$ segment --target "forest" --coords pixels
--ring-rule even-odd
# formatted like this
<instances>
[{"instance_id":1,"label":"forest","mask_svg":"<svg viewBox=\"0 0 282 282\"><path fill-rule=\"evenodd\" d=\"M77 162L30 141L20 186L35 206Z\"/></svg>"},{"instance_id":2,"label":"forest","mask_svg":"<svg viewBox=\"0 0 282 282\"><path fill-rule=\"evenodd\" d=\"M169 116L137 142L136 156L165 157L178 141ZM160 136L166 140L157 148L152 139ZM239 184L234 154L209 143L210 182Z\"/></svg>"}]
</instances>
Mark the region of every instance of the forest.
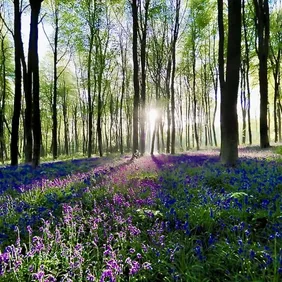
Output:
<instances>
[{"instance_id":1,"label":"forest","mask_svg":"<svg viewBox=\"0 0 282 282\"><path fill-rule=\"evenodd\" d=\"M1 67L0 158L3 163L9 161L15 166L19 162L39 164L40 157L56 159L61 156L81 155L86 156L140 151L141 155L147 152L172 153L224 145L223 139L228 137L227 146L232 147L230 140L235 138L238 144L260 144L261 148L269 147L269 141L281 142L281 103L280 99L281 57L281 1L243 1L240 7L227 6L227 1L192 0L188 1L138 1L134 7L135 1L70 1L56 0L33 2L4 0L1 4ZM233 9L240 9L235 19ZM229 136L228 129L239 136Z\"/></svg>"},{"instance_id":2,"label":"forest","mask_svg":"<svg viewBox=\"0 0 282 282\"><path fill-rule=\"evenodd\" d=\"M87 282L126 282L145 281L222 282L239 281L277 282L282 280L282 135L281 60L282 38L282 0L4 0L0 0L0 281L7 282Z\"/></svg>"}]
</instances>

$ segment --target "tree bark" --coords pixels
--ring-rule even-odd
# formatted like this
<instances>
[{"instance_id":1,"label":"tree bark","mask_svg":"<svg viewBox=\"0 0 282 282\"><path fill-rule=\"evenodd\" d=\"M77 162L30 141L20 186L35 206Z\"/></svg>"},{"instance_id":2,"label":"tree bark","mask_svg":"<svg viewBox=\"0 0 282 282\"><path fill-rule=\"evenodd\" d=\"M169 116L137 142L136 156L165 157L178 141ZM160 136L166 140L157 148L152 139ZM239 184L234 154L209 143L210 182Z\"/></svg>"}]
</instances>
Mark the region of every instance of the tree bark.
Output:
<instances>
[{"instance_id":1,"label":"tree bark","mask_svg":"<svg viewBox=\"0 0 282 282\"><path fill-rule=\"evenodd\" d=\"M167 108L167 138L166 149L166 153L170 153L171 143L171 122L170 103L170 88L171 70L171 64L172 66L171 55L169 51L169 55L166 73L166 82Z\"/></svg>"},{"instance_id":2,"label":"tree bark","mask_svg":"<svg viewBox=\"0 0 282 282\"><path fill-rule=\"evenodd\" d=\"M57 130L58 125L57 116L57 87L58 77L57 73L58 53L58 48L59 28L59 14L58 16L59 11L57 7L55 9L55 25L54 46L54 50L53 64L54 64L53 68L54 74L53 81L53 93L52 114L52 119L53 123L52 132L52 140L53 148L52 146L53 159L56 160L58 155L58 151Z\"/></svg>"},{"instance_id":3,"label":"tree bark","mask_svg":"<svg viewBox=\"0 0 282 282\"><path fill-rule=\"evenodd\" d=\"M91 29L89 41L88 59L87 76L87 83L88 103L88 145L87 154L88 158L90 158L92 154L92 138L93 132L92 128L93 124L93 108L92 104L93 104L92 100L91 87L92 86L91 79L91 70L92 58L92 54L94 42L94 31Z\"/></svg>"},{"instance_id":4,"label":"tree bark","mask_svg":"<svg viewBox=\"0 0 282 282\"><path fill-rule=\"evenodd\" d=\"M132 2L132 6L133 28L133 44L132 48L133 58L133 74L134 92L134 96L133 117L133 141L132 152L132 156L133 158L136 151L137 149L138 151L138 130L139 130L138 126L138 122L139 112L138 114L139 106L139 75L138 54L138 15L137 0L133 0Z\"/></svg>"},{"instance_id":5,"label":"tree bark","mask_svg":"<svg viewBox=\"0 0 282 282\"><path fill-rule=\"evenodd\" d=\"M29 86L29 91L31 91L33 100L32 103L32 118L33 140L33 150L32 163L33 167L37 167L39 165L40 159L41 142L42 138L41 129L40 108L39 93L40 89L39 80L39 70L38 47L38 27L39 15L41 7L41 2L44 0L30 0L31 13L30 32L29 46L28 59L28 71L29 83L32 82Z\"/></svg>"},{"instance_id":6,"label":"tree bark","mask_svg":"<svg viewBox=\"0 0 282 282\"><path fill-rule=\"evenodd\" d=\"M238 158L238 128L237 105L237 101L239 81L240 60L241 52L241 1L228 0L228 43L227 56L226 77L226 81L223 85L223 90L221 93L221 162L224 164L234 166ZM220 45L222 48L222 41L223 21L222 23L223 18L222 14L223 2L222 0L218 0L219 4L219 26L221 26L220 33ZM223 70L222 65L223 58L222 49L219 56L221 64L220 67L221 71ZM224 73L220 73L221 83L224 78Z\"/></svg>"},{"instance_id":7,"label":"tree bark","mask_svg":"<svg viewBox=\"0 0 282 282\"><path fill-rule=\"evenodd\" d=\"M175 20L175 24L173 33L172 46L171 50L172 62L171 83L171 109L172 121L171 142L171 154L175 154L175 139L176 131L175 126L176 128L175 113L175 93L174 84L176 68L176 43L178 38L179 28L179 16L181 0L176 0L176 7L175 14L176 12Z\"/></svg>"},{"instance_id":8,"label":"tree bark","mask_svg":"<svg viewBox=\"0 0 282 282\"><path fill-rule=\"evenodd\" d=\"M267 148L271 145L269 144L268 129L267 114L268 102L268 76L267 63L269 47L269 9L268 0L253 0L255 9L256 19L255 17L256 28L258 40L258 45L257 52L259 60L259 71L260 93L260 148Z\"/></svg>"},{"instance_id":9,"label":"tree bark","mask_svg":"<svg viewBox=\"0 0 282 282\"><path fill-rule=\"evenodd\" d=\"M11 149L11 165L14 166L18 165L18 156L19 148L18 150L19 128L19 123L21 108L22 90L22 86L21 81L22 79L21 64L21 18L20 5L19 0L14 0L14 40L15 48L14 46L15 58L15 84L14 103L14 107L12 121Z\"/></svg>"},{"instance_id":10,"label":"tree bark","mask_svg":"<svg viewBox=\"0 0 282 282\"><path fill-rule=\"evenodd\" d=\"M140 151L141 155L144 155L145 151L146 136L145 131L145 127L146 113L145 115L146 108L145 110L146 102L146 56L147 34L147 28L148 16L150 0L145 0L144 14L144 21L143 25L141 24L140 23L141 29L141 38L140 42L141 52L141 86L140 107L141 105L140 112Z\"/></svg>"},{"instance_id":11,"label":"tree bark","mask_svg":"<svg viewBox=\"0 0 282 282\"><path fill-rule=\"evenodd\" d=\"M243 26L244 33L245 53L246 73L245 72L246 78L247 98L247 110L248 126L248 130L249 144L252 145L252 137L251 124L250 109L251 105L250 98L250 88L249 75L250 69L249 48L249 44L248 37L246 20L245 7L245 0L243 0L242 8Z\"/></svg>"}]
</instances>

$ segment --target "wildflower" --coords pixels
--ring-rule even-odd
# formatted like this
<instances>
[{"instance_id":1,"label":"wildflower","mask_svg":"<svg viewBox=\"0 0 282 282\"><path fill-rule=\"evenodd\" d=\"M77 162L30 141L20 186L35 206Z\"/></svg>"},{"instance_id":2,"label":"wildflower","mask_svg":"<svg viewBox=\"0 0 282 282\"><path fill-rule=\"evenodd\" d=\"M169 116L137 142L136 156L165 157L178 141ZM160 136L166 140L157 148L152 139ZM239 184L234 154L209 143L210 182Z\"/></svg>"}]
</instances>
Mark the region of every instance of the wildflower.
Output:
<instances>
[{"instance_id":1,"label":"wildflower","mask_svg":"<svg viewBox=\"0 0 282 282\"><path fill-rule=\"evenodd\" d=\"M0 252L0 263L4 263L2 262L7 263L8 263L10 258L9 252L4 252L2 255Z\"/></svg>"},{"instance_id":2,"label":"wildflower","mask_svg":"<svg viewBox=\"0 0 282 282\"><path fill-rule=\"evenodd\" d=\"M46 279L45 278L44 282L55 282L58 280L52 275L48 275Z\"/></svg>"},{"instance_id":3,"label":"wildflower","mask_svg":"<svg viewBox=\"0 0 282 282\"><path fill-rule=\"evenodd\" d=\"M194 249L196 255L200 261L203 261L205 258L202 253L202 249L198 244Z\"/></svg>"},{"instance_id":4,"label":"wildflower","mask_svg":"<svg viewBox=\"0 0 282 282\"><path fill-rule=\"evenodd\" d=\"M132 261L132 262L129 273L130 275L134 275L139 271L140 267L140 266L139 262L135 261Z\"/></svg>"},{"instance_id":5,"label":"wildflower","mask_svg":"<svg viewBox=\"0 0 282 282\"><path fill-rule=\"evenodd\" d=\"M31 235L33 231L32 230L31 226L29 225L27 226L27 230L29 234L30 235Z\"/></svg>"},{"instance_id":6,"label":"wildflower","mask_svg":"<svg viewBox=\"0 0 282 282\"><path fill-rule=\"evenodd\" d=\"M113 270L107 269L105 270L104 270L101 276L100 281L100 282L104 282L106 281L106 277L107 279L108 277L110 282L115 282L116 280L112 271Z\"/></svg>"},{"instance_id":7,"label":"wildflower","mask_svg":"<svg viewBox=\"0 0 282 282\"><path fill-rule=\"evenodd\" d=\"M33 279L40 281L42 281L43 277L44 279L44 273L45 275L44 271L40 271L37 273L35 273L31 276L33 276Z\"/></svg>"},{"instance_id":8,"label":"wildflower","mask_svg":"<svg viewBox=\"0 0 282 282\"><path fill-rule=\"evenodd\" d=\"M213 235L214 234L210 234L208 241L208 245L210 246L214 245L215 241L216 241Z\"/></svg>"},{"instance_id":9,"label":"wildflower","mask_svg":"<svg viewBox=\"0 0 282 282\"><path fill-rule=\"evenodd\" d=\"M152 270L152 268L151 263L147 262L145 262L142 264L142 268L146 270Z\"/></svg>"},{"instance_id":10,"label":"wildflower","mask_svg":"<svg viewBox=\"0 0 282 282\"><path fill-rule=\"evenodd\" d=\"M254 259L256 254L254 250L251 249L250 252L250 259L253 260Z\"/></svg>"},{"instance_id":11,"label":"wildflower","mask_svg":"<svg viewBox=\"0 0 282 282\"><path fill-rule=\"evenodd\" d=\"M95 281L95 276L90 273L88 273L86 278L88 282L89 281Z\"/></svg>"},{"instance_id":12,"label":"wildflower","mask_svg":"<svg viewBox=\"0 0 282 282\"><path fill-rule=\"evenodd\" d=\"M131 264L131 258L129 257L127 257L125 261L125 263L130 264Z\"/></svg>"}]
</instances>

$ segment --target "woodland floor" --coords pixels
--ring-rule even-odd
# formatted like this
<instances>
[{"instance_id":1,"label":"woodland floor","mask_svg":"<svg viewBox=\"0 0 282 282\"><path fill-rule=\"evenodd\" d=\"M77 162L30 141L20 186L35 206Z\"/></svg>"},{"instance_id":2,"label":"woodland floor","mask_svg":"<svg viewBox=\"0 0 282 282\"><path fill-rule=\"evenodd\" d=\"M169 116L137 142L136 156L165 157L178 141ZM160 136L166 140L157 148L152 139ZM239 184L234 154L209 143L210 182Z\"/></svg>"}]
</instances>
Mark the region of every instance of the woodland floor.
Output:
<instances>
[{"instance_id":1,"label":"woodland floor","mask_svg":"<svg viewBox=\"0 0 282 282\"><path fill-rule=\"evenodd\" d=\"M0 281L265 281L282 281L282 244L280 239L282 231L282 175L281 156L277 154L278 146L262 150L258 147L239 147L239 160L236 168L226 168L219 163L219 149L191 151L173 156L163 154L143 157L130 162L130 156L83 159L45 163L35 170L25 164L14 168L8 166L0 168Z\"/></svg>"}]
</instances>

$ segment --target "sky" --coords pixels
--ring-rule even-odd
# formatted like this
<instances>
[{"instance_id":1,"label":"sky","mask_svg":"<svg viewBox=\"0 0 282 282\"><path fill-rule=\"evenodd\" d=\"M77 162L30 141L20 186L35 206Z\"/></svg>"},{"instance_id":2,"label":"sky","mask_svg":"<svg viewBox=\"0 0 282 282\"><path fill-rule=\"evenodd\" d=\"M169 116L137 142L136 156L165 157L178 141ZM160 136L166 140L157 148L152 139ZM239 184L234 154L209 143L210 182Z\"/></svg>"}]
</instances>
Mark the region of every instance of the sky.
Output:
<instances>
[{"instance_id":1,"label":"sky","mask_svg":"<svg viewBox=\"0 0 282 282\"><path fill-rule=\"evenodd\" d=\"M39 34L37 35L39 36L38 41L38 48L39 60L45 57L46 53L51 50L50 47L49 43L44 33L42 28L42 24L39 24L38 29ZM25 52L25 54L27 54L28 46L29 35L30 27L30 18L29 14L23 14L22 21L22 34ZM47 33L50 34L51 32L51 27L45 24L44 26Z\"/></svg>"}]
</instances>

